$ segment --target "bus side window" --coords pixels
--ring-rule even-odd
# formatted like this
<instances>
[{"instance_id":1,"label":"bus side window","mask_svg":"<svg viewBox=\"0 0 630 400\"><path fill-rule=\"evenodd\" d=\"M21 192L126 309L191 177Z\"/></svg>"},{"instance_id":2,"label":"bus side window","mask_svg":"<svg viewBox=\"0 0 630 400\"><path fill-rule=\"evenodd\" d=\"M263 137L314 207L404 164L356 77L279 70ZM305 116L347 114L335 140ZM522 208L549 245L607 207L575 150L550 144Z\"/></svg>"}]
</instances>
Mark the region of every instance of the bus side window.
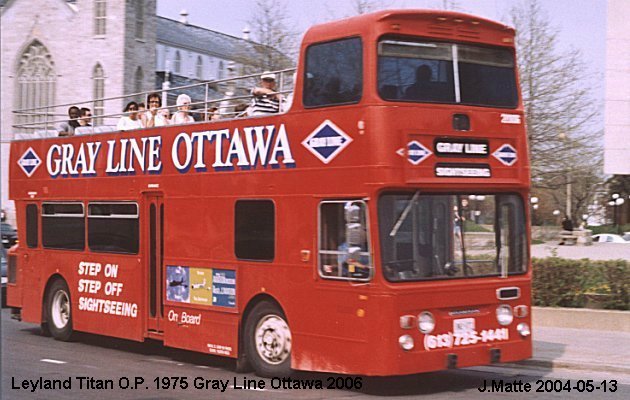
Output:
<instances>
[{"instance_id":1,"label":"bus side window","mask_svg":"<svg viewBox=\"0 0 630 400\"><path fill-rule=\"evenodd\" d=\"M238 200L235 206L235 254L237 259L261 261L273 261L275 254L275 204L270 200Z\"/></svg>"},{"instance_id":2,"label":"bus side window","mask_svg":"<svg viewBox=\"0 0 630 400\"><path fill-rule=\"evenodd\" d=\"M38 245L38 229L39 221L38 208L36 204L28 204L26 208L26 243L29 248L36 248Z\"/></svg>"},{"instance_id":3,"label":"bus side window","mask_svg":"<svg viewBox=\"0 0 630 400\"><path fill-rule=\"evenodd\" d=\"M83 250L85 246L85 218L84 205L79 202L61 202L59 203L44 203L42 206L42 243L44 248L76 250Z\"/></svg>"},{"instance_id":4,"label":"bus side window","mask_svg":"<svg viewBox=\"0 0 630 400\"><path fill-rule=\"evenodd\" d=\"M330 42L315 44L308 47L306 54L305 85L303 97L305 107L316 107L343 104L357 103L362 97L362 43L360 38L354 37Z\"/></svg>"},{"instance_id":5,"label":"bus side window","mask_svg":"<svg viewBox=\"0 0 630 400\"><path fill-rule=\"evenodd\" d=\"M365 203L357 201L329 201L320 203L319 216L320 220L319 245L318 253L319 263L319 273L323 278L340 279L365 280L370 278L371 265Z\"/></svg>"},{"instance_id":6,"label":"bus side window","mask_svg":"<svg viewBox=\"0 0 630 400\"><path fill-rule=\"evenodd\" d=\"M130 254L137 254L139 249L139 215L137 203L115 203L96 202L88 204L88 246L91 251L98 252Z\"/></svg>"}]
</instances>

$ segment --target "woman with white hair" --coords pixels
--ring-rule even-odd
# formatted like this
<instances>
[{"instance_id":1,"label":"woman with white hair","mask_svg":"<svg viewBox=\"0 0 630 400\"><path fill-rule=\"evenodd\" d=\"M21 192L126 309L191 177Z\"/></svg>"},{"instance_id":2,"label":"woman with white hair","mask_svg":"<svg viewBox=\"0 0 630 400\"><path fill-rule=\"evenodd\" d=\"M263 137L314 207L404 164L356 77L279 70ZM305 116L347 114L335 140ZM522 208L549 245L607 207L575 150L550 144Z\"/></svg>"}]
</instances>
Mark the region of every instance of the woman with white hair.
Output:
<instances>
[{"instance_id":1,"label":"woman with white hair","mask_svg":"<svg viewBox=\"0 0 630 400\"><path fill-rule=\"evenodd\" d=\"M178 111L174 113L171 119L171 124L180 124L193 123L194 119L189 113L191 100L190 96L184 94L180 94L177 99L176 103Z\"/></svg>"}]
</instances>

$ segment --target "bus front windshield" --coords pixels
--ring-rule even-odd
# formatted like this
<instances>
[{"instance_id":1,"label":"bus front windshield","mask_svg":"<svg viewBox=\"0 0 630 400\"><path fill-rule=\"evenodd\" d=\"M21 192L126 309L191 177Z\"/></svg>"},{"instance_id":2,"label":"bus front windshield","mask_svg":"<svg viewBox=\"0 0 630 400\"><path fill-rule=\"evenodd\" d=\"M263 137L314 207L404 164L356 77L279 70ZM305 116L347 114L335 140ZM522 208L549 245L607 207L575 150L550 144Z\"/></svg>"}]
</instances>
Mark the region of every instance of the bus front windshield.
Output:
<instances>
[{"instance_id":1,"label":"bus front windshield","mask_svg":"<svg viewBox=\"0 0 630 400\"><path fill-rule=\"evenodd\" d=\"M393 101L451 103L492 107L515 108L518 104L514 57L513 53L510 49L497 47L486 47L462 44L391 38L384 38L378 44L378 90L383 99Z\"/></svg>"},{"instance_id":2,"label":"bus front windshield","mask_svg":"<svg viewBox=\"0 0 630 400\"><path fill-rule=\"evenodd\" d=\"M379 226L383 269L385 277L390 281L409 281L435 279L468 278L486 276L507 276L525 272L527 267L527 249L526 230L523 203L519 196L512 194L424 194L417 193L386 193L380 197L378 205Z\"/></svg>"}]
</instances>

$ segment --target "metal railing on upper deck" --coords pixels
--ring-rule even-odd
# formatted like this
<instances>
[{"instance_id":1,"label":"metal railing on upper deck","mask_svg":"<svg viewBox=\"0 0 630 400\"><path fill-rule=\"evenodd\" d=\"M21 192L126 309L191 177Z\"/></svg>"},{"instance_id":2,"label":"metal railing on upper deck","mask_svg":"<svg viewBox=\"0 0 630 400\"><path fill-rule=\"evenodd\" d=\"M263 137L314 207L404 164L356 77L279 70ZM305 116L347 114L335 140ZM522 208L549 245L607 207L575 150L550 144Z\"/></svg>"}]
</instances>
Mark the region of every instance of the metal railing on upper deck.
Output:
<instances>
[{"instance_id":1,"label":"metal railing on upper deck","mask_svg":"<svg viewBox=\"0 0 630 400\"><path fill-rule=\"evenodd\" d=\"M168 73L165 73L165 83L162 89L158 89L111 97L21 109L12 111L15 117L15 139L27 139L57 136L59 131L58 125L69 121L68 110L71 106L90 108L92 115L92 125L75 127L75 134L87 134L117 131L117 122L121 117L128 116L130 112L105 113L102 111L118 107L121 111L127 103L133 101L137 103L144 102L148 107L147 98L149 94L158 93L162 100L162 105L158 110L178 111L173 98L181 94L189 94L191 101L188 113L198 122L220 119L232 119L246 116L246 111L236 111L238 105L249 106L252 98L251 91L259 82L262 73L258 73L207 81L195 84L170 88ZM289 94L293 92L295 81L295 68L266 72L276 74L277 92L286 100ZM280 112L286 111L289 105L286 101L281 101Z\"/></svg>"}]
</instances>

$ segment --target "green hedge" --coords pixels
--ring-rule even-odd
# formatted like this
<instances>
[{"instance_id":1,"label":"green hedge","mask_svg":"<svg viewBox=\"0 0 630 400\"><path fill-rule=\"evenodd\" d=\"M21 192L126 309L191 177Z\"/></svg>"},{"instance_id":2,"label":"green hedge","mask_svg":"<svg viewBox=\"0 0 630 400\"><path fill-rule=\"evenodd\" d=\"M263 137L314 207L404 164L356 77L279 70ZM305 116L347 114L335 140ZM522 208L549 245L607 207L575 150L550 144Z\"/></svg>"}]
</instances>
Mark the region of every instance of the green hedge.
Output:
<instances>
[{"instance_id":1,"label":"green hedge","mask_svg":"<svg viewBox=\"0 0 630 400\"><path fill-rule=\"evenodd\" d=\"M605 309L628 310L630 306L629 292L630 288L630 263L625 260L597 261L586 259L576 260L553 257L541 259L537 258L532 258L533 272L533 301L535 306L568 307L574 307L581 308L586 306L589 299L597 299Z\"/></svg>"}]
</instances>

